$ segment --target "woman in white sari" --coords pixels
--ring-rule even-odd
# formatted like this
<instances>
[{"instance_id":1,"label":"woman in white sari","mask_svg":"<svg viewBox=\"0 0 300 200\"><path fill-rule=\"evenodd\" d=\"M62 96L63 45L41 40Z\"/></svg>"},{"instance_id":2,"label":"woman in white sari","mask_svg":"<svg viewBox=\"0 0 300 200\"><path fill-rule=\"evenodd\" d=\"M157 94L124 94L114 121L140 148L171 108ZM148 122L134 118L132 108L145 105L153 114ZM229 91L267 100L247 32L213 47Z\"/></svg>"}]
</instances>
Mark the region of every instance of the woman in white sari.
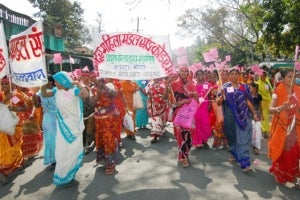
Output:
<instances>
[{"instance_id":1,"label":"woman in white sari","mask_svg":"<svg viewBox=\"0 0 300 200\"><path fill-rule=\"evenodd\" d=\"M56 160L56 167L55 169L53 183L58 186L70 183L74 178L77 172L81 165L84 153L83 150L82 137L82 133L84 129L82 101L81 97L85 97L88 94L86 90L80 87L79 82L73 82L67 72L57 72L53 77L55 81L56 88L49 92L48 93L44 90L42 90L42 96L49 96L54 95L56 100L57 108L57 125L56 148L55 154ZM79 87L74 87L75 84Z\"/></svg>"}]
</instances>

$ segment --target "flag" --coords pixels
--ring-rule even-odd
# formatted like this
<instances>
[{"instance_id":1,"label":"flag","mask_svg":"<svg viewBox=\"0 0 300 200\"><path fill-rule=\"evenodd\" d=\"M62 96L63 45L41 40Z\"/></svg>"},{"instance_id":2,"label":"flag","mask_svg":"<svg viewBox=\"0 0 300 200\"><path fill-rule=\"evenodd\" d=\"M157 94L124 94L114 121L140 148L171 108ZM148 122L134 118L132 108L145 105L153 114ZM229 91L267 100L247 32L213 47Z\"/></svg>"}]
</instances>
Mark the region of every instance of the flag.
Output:
<instances>
[{"instance_id":1,"label":"flag","mask_svg":"<svg viewBox=\"0 0 300 200\"><path fill-rule=\"evenodd\" d=\"M8 74L8 69L9 71L8 64L9 66L8 56L8 52L6 40L4 29L3 23L1 21L0 23L0 79L1 79Z\"/></svg>"},{"instance_id":2,"label":"flag","mask_svg":"<svg viewBox=\"0 0 300 200\"><path fill-rule=\"evenodd\" d=\"M39 87L44 85L48 82L47 75L44 40L43 25L42 21L38 21L23 32L16 35L11 36L9 43L9 50L10 66L12 82L17 85L23 87L28 87L30 88L35 87Z\"/></svg>"},{"instance_id":3,"label":"flag","mask_svg":"<svg viewBox=\"0 0 300 200\"><path fill-rule=\"evenodd\" d=\"M226 55L225 57L225 61L230 62L231 60L231 55Z\"/></svg>"},{"instance_id":4,"label":"flag","mask_svg":"<svg viewBox=\"0 0 300 200\"><path fill-rule=\"evenodd\" d=\"M177 58L177 65L187 65L188 63L188 59L186 55L184 56L180 56L182 57Z\"/></svg>"},{"instance_id":5,"label":"flag","mask_svg":"<svg viewBox=\"0 0 300 200\"><path fill-rule=\"evenodd\" d=\"M89 70L88 66L85 66L82 70L82 71L87 72L89 72Z\"/></svg>"},{"instance_id":6,"label":"flag","mask_svg":"<svg viewBox=\"0 0 300 200\"><path fill-rule=\"evenodd\" d=\"M213 62L217 61L218 56L218 52L217 48L213 48L208 51L209 52L203 53L204 61L207 62Z\"/></svg>"},{"instance_id":7,"label":"flag","mask_svg":"<svg viewBox=\"0 0 300 200\"><path fill-rule=\"evenodd\" d=\"M73 58L72 59L71 55L69 55L70 64L75 64L75 62Z\"/></svg>"},{"instance_id":8,"label":"flag","mask_svg":"<svg viewBox=\"0 0 300 200\"><path fill-rule=\"evenodd\" d=\"M53 58L54 64L61 64L63 59L62 58L61 53L54 53L54 57Z\"/></svg>"}]
</instances>

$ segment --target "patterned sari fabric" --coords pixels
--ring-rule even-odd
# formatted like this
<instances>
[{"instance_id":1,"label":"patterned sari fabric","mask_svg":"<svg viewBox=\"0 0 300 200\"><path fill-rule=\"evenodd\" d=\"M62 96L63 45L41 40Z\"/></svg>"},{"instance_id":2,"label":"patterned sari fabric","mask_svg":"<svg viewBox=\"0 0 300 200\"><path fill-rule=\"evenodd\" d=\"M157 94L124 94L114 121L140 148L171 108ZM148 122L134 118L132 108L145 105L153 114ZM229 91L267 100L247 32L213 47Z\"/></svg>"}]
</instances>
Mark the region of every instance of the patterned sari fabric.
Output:
<instances>
[{"instance_id":1,"label":"patterned sari fabric","mask_svg":"<svg viewBox=\"0 0 300 200\"><path fill-rule=\"evenodd\" d=\"M116 105L115 105L113 96L110 95L108 91L104 90L100 92L100 96L96 103L95 110L96 110L94 115L95 119L95 137L97 153L97 163L103 158L106 162L106 168L111 168L115 166L117 162L117 153L119 141L120 133L120 124L122 124L122 120L120 117L120 113ZM92 92L97 96L97 91L95 90Z\"/></svg>"},{"instance_id":2,"label":"patterned sari fabric","mask_svg":"<svg viewBox=\"0 0 300 200\"><path fill-rule=\"evenodd\" d=\"M208 98L211 88L210 84L207 82L202 83L204 84L198 84L197 83L196 88L199 98L200 104L196 112L195 117L195 128L193 132L192 141L192 145L197 146L202 145L202 144L207 142L209 137L211 136L211 130L209 113L208 109L209 103Z\"/></svg>"},{"instance_id":3,"label":"patterned sari fabric","mask_svg":"<svg viewBox=\"0 0 300 200\"><path fill-rule=\"evenodd\" d=\"M24 111L18 113L18 115L20 119L22 128L21 127L23 140L22 146L23 156L28 159L29 158L36 156L41 150L43 146L43 137L40 125L41 117L41 115L38 108L35 113L36 114L34 118L30 119L30 116L32 112L33 108L32 94L26 91L17 90L17 91L22 97L22 98L26 103L28 107L28 109Z\"/></svg>"},{"instance_id":4,"label":"patterned sari fabric","mask_svg":"<svg viewBox=\"0 0 300 200\"><path fill-rule=\"evenodd\" d=\"M239 84L239 88L233 88L230 82L223 84L225 95L225 102L223 106L224 120L224 131L229 143L232 155L235 159L240 165L243 170L251 165L250 160L249 150L251 145L252 133L252 117L247 103L247 99L252 102L252 98L248 86L243 84Z\"/></svg>"},{"instance_id":5,"label":"patterned sari fabric","mask_svg":"<svg viewBox=\"0 0 300 200\"><path fill-rule=\"evenodd\" d=\"M285 102L289 101L290 105L297 105L292 109L274 114L272 119L271 126L271 138L269 139L268 150L269 150L268 154L272 161L272 165L269 171L273 174L277 182L281 183L292 182L296 182L296 178L300 178L299 164L300 156L300 115L299 111L300 105L300 91L299 87L294 86L293 89L294 93L292 97L288 99L288 92L282 83L276 87L275 94L277 94L277 106L281 106Z\"/></svg>"},{"instance_id":6,"label":"patterned sari fabric","mask_svg":"<svg viewBox=\"0 0 300 200\"><path fill-rule=\"evenodd\" d=\"M151 136L155 137L159 137L162 136L165 131L165 127L167 120L166 109L167 111L167 100L163 98L163 93L165 89L165 86L163 82L153 82L150 86L149 84L148 93L148 97L149 95L148 102L148 111L151 118L152 127L151 132Z\"/></svg>"},{"instance_id":7,"label":"patterned sari fabric","mask_svg":"<svg viewBox=\"0 0 300 200\"><path fill-rule=\"evenodd\" d=\"M77 87L73 87L73 88L66 90L54 88L53 91L55 97L57 108L57 124L56 147L55 155L56 161L56 165L53 180L54 185L62 185L70 183L74 179L77 172L82 164L83 154L82 133L84 129L83 114L83 108L82 99L78 96L80 91Z\"/></svg>"},{"instance_id":8,"label":"patterned sari fabric","mask_svg":"<svg viewBox=\"0 0 300 200\"><path fill-rule=\"evenodd\" d=\"M4 174L6 176L10 174L19 168L24 160L21 148L22 140L22 133L20 130L20 128L16 127L16 129L15 134L11 136L0 132L0 173ZM4 99L5 97L4 93L0 91L0 99ZM21 101L20 104L24 104L24 101Z\"/></svg>"},{"instance_id":9,"label":"patterned sari fabric","mask_svg":"<svg viewBox=\"0 0 300 200\"><path fill-rule=\"evenodd\" d=\"M125 100L125 105L133 114L132 113L132 118L135 119L136 117L136 111L133 107L133 94L138 90L138 86L135 82L126 80L122 81L121 82L121 91ZM134 129L135 131L133 132L125 128L125 133L130 136L135 134L136 133L135 126L136 128L136 123L134 119Z\"/></svg>"},{"instance_id":10,"label":"patterned sari fabric","mask_svg":"<svg viewBox=\"0 0 300 200\"><path fill-rule=\"evenodd\" d=\"M178 150L179 148L178 159L180 161L188 158L189 153L192 146L191 134L191 130L190 129L186 129L182 127L176 126L174 126L174 134L177 140ZM170 84L175 98L177 102L184 99L188 99L192 98L191 94L196 92L196 90L194 84L191 80L186 83L184 83L180 78ZM175 117L179 107L175 107L177 108L174 108L173 119L173 121Z\"/></svg>"},{"instance_id":11,"label":"patterned sari fabric","mask_svg":"<svg viewBox=\"0 0 300 200\"><path fill-rule=\"evenodd\" d=\"M214 139L212 147L215 148L219 148L223 143L223 147L228 145L228 142L225 136L223 128L224 124L224 118L222 110L222 107L217 105L216 99L219 87L218 84L214 84L216 85L213 85L210 95L210 99L212 100L212 108L209 113L210 117L210 124L214 135Z\"/></svg>"}]
</instances>

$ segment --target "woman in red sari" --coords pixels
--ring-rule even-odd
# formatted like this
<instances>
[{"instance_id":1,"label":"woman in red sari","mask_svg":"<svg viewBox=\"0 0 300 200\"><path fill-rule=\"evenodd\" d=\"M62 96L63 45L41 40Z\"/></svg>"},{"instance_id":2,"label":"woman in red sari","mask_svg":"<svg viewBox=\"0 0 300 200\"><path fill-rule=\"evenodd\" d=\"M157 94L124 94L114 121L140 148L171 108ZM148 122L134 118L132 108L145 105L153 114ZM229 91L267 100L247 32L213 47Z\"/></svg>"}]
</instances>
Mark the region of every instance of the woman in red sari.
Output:
<instances>
[{"instance_id":1,"label":"woman in red sari","mask_svg":"<svg viewBox=\"0 0 300 200\"><path fill-rule=\"evenodd\" d=\"M272 161L272 165L269 171L273 174L275 179L277 183L284 184L288 182L295 183L299 189L299 183L297 183L297 178L300 178L299 164L300 154L300 88L292 84L293 74L293 70L281 71L282 82L276 88L272 96L270 107L270 113L273 114L270 131L271 135L268 146L269 151L268 154Z\"/></svg>"},{"instance_id":2,"label":"woman in red sari","mask_svg":"<svg viewBox=\"0 0 300 200\"><path fill-rule=\"evenodd\" d=\"M189 71L188 67L184 66L182 66L179 72L179 76L177 80L172 82L171 84L171 88L175 98L177 107L174 108L173 119L174 119L178 110L182 105L190 103L192 98L198 99L198 97L196 89L194 83L190 78L189 75ZM188 167L189 165L188 155L192 146L191 134L191 130L178 126L174 126L174 133L177 140L177 143L179 151L178 156L178 161L181 162L182 166L184 167ZM166 88L169 88L167 84Z\"/></svg>"}]
</instances>

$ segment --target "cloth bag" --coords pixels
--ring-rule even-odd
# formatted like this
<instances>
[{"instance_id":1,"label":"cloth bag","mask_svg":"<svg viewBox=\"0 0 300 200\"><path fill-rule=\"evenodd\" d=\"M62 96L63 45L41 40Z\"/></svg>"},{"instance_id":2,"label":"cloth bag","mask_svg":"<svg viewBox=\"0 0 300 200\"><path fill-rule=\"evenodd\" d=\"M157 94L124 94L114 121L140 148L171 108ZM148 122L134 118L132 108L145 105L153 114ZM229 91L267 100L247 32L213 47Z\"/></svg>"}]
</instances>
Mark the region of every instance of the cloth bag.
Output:
<instances>
[{"instance_id":1,"label":"cloth bag","mask_svg":"<svg viewBox=\"0 0 300 200\"><path fill-rule=\"evenodd\" d=\"M196 112L198 107L198 103L193 98L189 104L185 104L179 108L178 112L177 112L173 123L175 126L179 126L187 129L191 129L193 126L194 116Z\"/></svg>"},{"instance_id":2,"label":"cloth bag","mask_svg":"<svg viewBox=\"0 0 300 200\"><path fill-rule=\"evenodd\" d=\"M18 116L17 116L9 110L7 105L3 104L0 104L0 132L1 132L5 133L9 135L13 135L15 132L15 128L19 121L19 120Z\"/></svg>"},{"instance_id":3,"label":"cloth bag","mask_svg":"<svg viewBox=\"0 0 300 200\"><path fill-rule=\"evenodd\" d=\"M261 127L261 123L260 121L256 121L256 123L253 119L252 122L252 146L253 146L260 150L261 148L261 140L262 134Z\"/></svg>"},{"instance_id":4,"label":"cloth bag","mask_svg":"<svg viewBox=\"0 0 300 200\"><path fill-rule=\"evenodd\" d=\"M142 109L144 107L143 102L141 95L139 91L136 91L133 95L133 108L136 109Z\"/></svg>"},{"instance_id":5,"label":"cloth bag","mask_svg":"<svg viewBox=\"0 0 300 200\"><path fill-rule=\"evenodd\" d=\"M126 112L126 113L123 120L123 124L125 128L132 132L134 132L134 122L132 117L132 113L128 112Z\"/></svg>"}]
</instances>

